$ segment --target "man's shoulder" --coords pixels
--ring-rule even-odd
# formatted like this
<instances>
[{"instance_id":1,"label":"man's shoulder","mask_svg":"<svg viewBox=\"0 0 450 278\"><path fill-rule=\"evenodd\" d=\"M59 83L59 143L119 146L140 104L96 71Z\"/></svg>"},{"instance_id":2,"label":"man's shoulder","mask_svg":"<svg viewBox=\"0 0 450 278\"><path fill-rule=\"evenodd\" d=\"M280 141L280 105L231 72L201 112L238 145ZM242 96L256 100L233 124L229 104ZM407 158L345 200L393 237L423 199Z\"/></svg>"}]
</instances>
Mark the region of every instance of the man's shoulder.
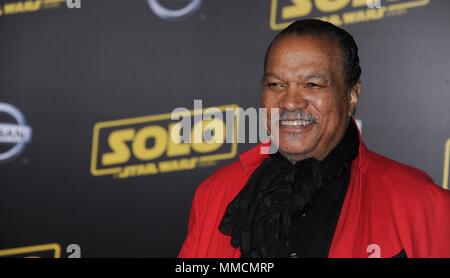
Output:
<instances>
[{"instance_id":1,"label":"man's shoulder","mask_svg":"<svg viewBox=\"0 0 450 278\"><path fill-rule=\"evenodd\" d=\"M366 170L366 174L372 182L367 183L372 186L378 191L382 191L391 195L402 197L403 200L407 199L427 202L438 199L446 199L450 202L450 192L435 184L430 176L425 172L417 168L397 161L377 153L368 150L368 166Z\"/></svg>"},{"instance_id":2,"label":"man's shoulder","mask_svg":"<svg viewBox=\"0 0 450 278\"><path fill-rule=\"evenodd\" d=\"M424 171L410 165L405 164L380 154L372 151L368 151L369 166L368 169L370 171L375 171L383 177L394 179L400 179L406 181L412 181L420 183L433 183L431 177Z\"/></svg>"},{"instance_id":3,"label":"man's shoulder","mask_svg":"<svg viewBox=\"0 0 450 278\"><path fill-rule=\"evenodd\" d=\"M216 185L223 185L240 176L244 173L244 169L241 164L240 160L236 160L226 165L221 167L213 172L200 186L204 190L206 190Z\"/></svg>"}]
</instances>

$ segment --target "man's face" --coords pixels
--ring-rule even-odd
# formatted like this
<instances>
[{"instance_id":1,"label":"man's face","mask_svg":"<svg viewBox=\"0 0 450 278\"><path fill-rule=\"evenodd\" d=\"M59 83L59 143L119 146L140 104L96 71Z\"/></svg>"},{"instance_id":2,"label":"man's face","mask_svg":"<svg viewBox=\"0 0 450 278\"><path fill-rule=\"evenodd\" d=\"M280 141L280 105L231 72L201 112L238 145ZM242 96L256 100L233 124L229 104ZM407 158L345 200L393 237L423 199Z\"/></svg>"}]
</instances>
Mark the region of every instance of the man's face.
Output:
<instances>
[{"instance_id":1,"label":"man's face","mask_svg":"<svg viewBox=\"0 0 450 278\"><path fill-rule=\"evenodd\" d=\"M265 72L262 106L269 109L269 120L271 117L270 108L280 108L280 121L274 124L279 124L279 151L296 161L311 157L321 160L338 144L345 132L348 122L356 106L360 87L359 83L347 93L345 88L344 77L341 62L341 51L335 41L322 37L301 36L297 37L286 37L276 42L270 51Z\"/></svg>"}]
</instances>

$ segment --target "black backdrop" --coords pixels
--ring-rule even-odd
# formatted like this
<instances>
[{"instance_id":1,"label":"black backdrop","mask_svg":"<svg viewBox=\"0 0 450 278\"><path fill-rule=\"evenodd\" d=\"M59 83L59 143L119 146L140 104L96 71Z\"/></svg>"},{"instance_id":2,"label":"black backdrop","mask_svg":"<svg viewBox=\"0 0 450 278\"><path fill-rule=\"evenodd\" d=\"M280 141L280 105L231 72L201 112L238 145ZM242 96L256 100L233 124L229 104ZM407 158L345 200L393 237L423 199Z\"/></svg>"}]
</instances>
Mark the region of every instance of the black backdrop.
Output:
<instances>
[{"instance_id":1,"label":"black backdrop","mask_svg":"<svg viewBox=\"0 0 450 278\"><path fill-rule=\"evenodd\" d=\"M69 9L64 1L6 1L0 0L0 103L12 104L24 117L33 134L20 153L0 163L0 255L27 255L40 249L4 251L13 248L53 243L62 250L61 257L68 257L71 253L66 247L76 243L81 249L81 257L175 257L186 233L190 205L195 187L216 169L238 157L218 160L216 164L188 170L125 178L118 178L110 174L96 176L91 167L96 124L109 121L170 113L176 107L193 108L193 99L202 99L204 107L234 104L244 108L259 106L262 61L266 47L283 23L300 17L283 18L282 10L296 1L242 0L203 0L197 9L185 17L169 20L158 17L145 0L81 0L81 8ZM333 2L350 3L343 8L332 12L320 11L316 5L308 16L321 17L363 11L358 17L362 22L342 25L355 36L360 49L363 87L357 117L362 123L363 136L369 148L427 171L438 185L448 185L448 166L445 162L445 146L450 134L450 2L443 0L419 1L381 1L383 9L399 3L415 4L385 11L383 18L371 20L366 6L353 7L351 1L341 0ZM172 10L187 6L189 0L156 1ZM7 127L0 136L0 153L5 153L18 143L5 142ZM98 137L100 152L108 152L108 130ZM0 109L0 124L17 124L12 115ZM238 144L238 154L249 148L249 144ZM137 130L144 125L130 123Z\"/></svg>"}]
</instances>

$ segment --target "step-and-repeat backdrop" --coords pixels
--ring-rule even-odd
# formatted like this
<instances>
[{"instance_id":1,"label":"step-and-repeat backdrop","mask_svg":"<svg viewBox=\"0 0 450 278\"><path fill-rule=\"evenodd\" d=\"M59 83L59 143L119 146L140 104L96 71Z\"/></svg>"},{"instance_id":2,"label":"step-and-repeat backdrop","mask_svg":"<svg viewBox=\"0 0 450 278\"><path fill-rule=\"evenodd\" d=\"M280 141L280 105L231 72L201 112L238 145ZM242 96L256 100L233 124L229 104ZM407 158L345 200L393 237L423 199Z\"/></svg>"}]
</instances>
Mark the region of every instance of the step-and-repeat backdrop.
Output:
<instances>
[{"instance_id":1,"label":"step-and-repeat backdrop","mask_svg":"<svg viewBox=\"0 0 450 278\"><path fill-rule=\"evenodd\" d=\"M450 0L382 0L378 8L377 1L355 0L151 0L0 0L0 256L45 257L176 257L185 235L192 196L199 183L218 168L238 158L252 144L174 145L167 139L173 121L169 114L177 107L194 108L194 99L202 100L203 107L243 107L259 107L263 59L268 44L278 31L294 20L309 17L325 19L343 27L353 34L360 48L363 87L357 115L366 144L375 151L427 171L439 186L448 187L450 139Z\"/></svg>"}]
</instances>

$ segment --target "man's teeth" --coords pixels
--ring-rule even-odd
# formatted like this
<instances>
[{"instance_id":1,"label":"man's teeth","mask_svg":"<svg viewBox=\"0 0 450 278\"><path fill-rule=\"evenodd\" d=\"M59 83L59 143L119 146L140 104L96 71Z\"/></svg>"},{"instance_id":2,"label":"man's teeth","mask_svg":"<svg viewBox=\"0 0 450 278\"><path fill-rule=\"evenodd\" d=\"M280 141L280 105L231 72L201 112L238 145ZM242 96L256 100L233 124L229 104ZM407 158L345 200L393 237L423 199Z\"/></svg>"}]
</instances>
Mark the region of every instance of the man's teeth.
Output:
<instances>
[{"instance_id":1,"label":"man's teeth","mask_svg":"<svg viewBox=\"0 0 450 278\"><path fill-rule=\"evenodd\" d=\"M280 123L283 126L293 127L300 126L307 126L313 123L313 121L311 120L281 120Z\"/></svg>"}]
</instances>

